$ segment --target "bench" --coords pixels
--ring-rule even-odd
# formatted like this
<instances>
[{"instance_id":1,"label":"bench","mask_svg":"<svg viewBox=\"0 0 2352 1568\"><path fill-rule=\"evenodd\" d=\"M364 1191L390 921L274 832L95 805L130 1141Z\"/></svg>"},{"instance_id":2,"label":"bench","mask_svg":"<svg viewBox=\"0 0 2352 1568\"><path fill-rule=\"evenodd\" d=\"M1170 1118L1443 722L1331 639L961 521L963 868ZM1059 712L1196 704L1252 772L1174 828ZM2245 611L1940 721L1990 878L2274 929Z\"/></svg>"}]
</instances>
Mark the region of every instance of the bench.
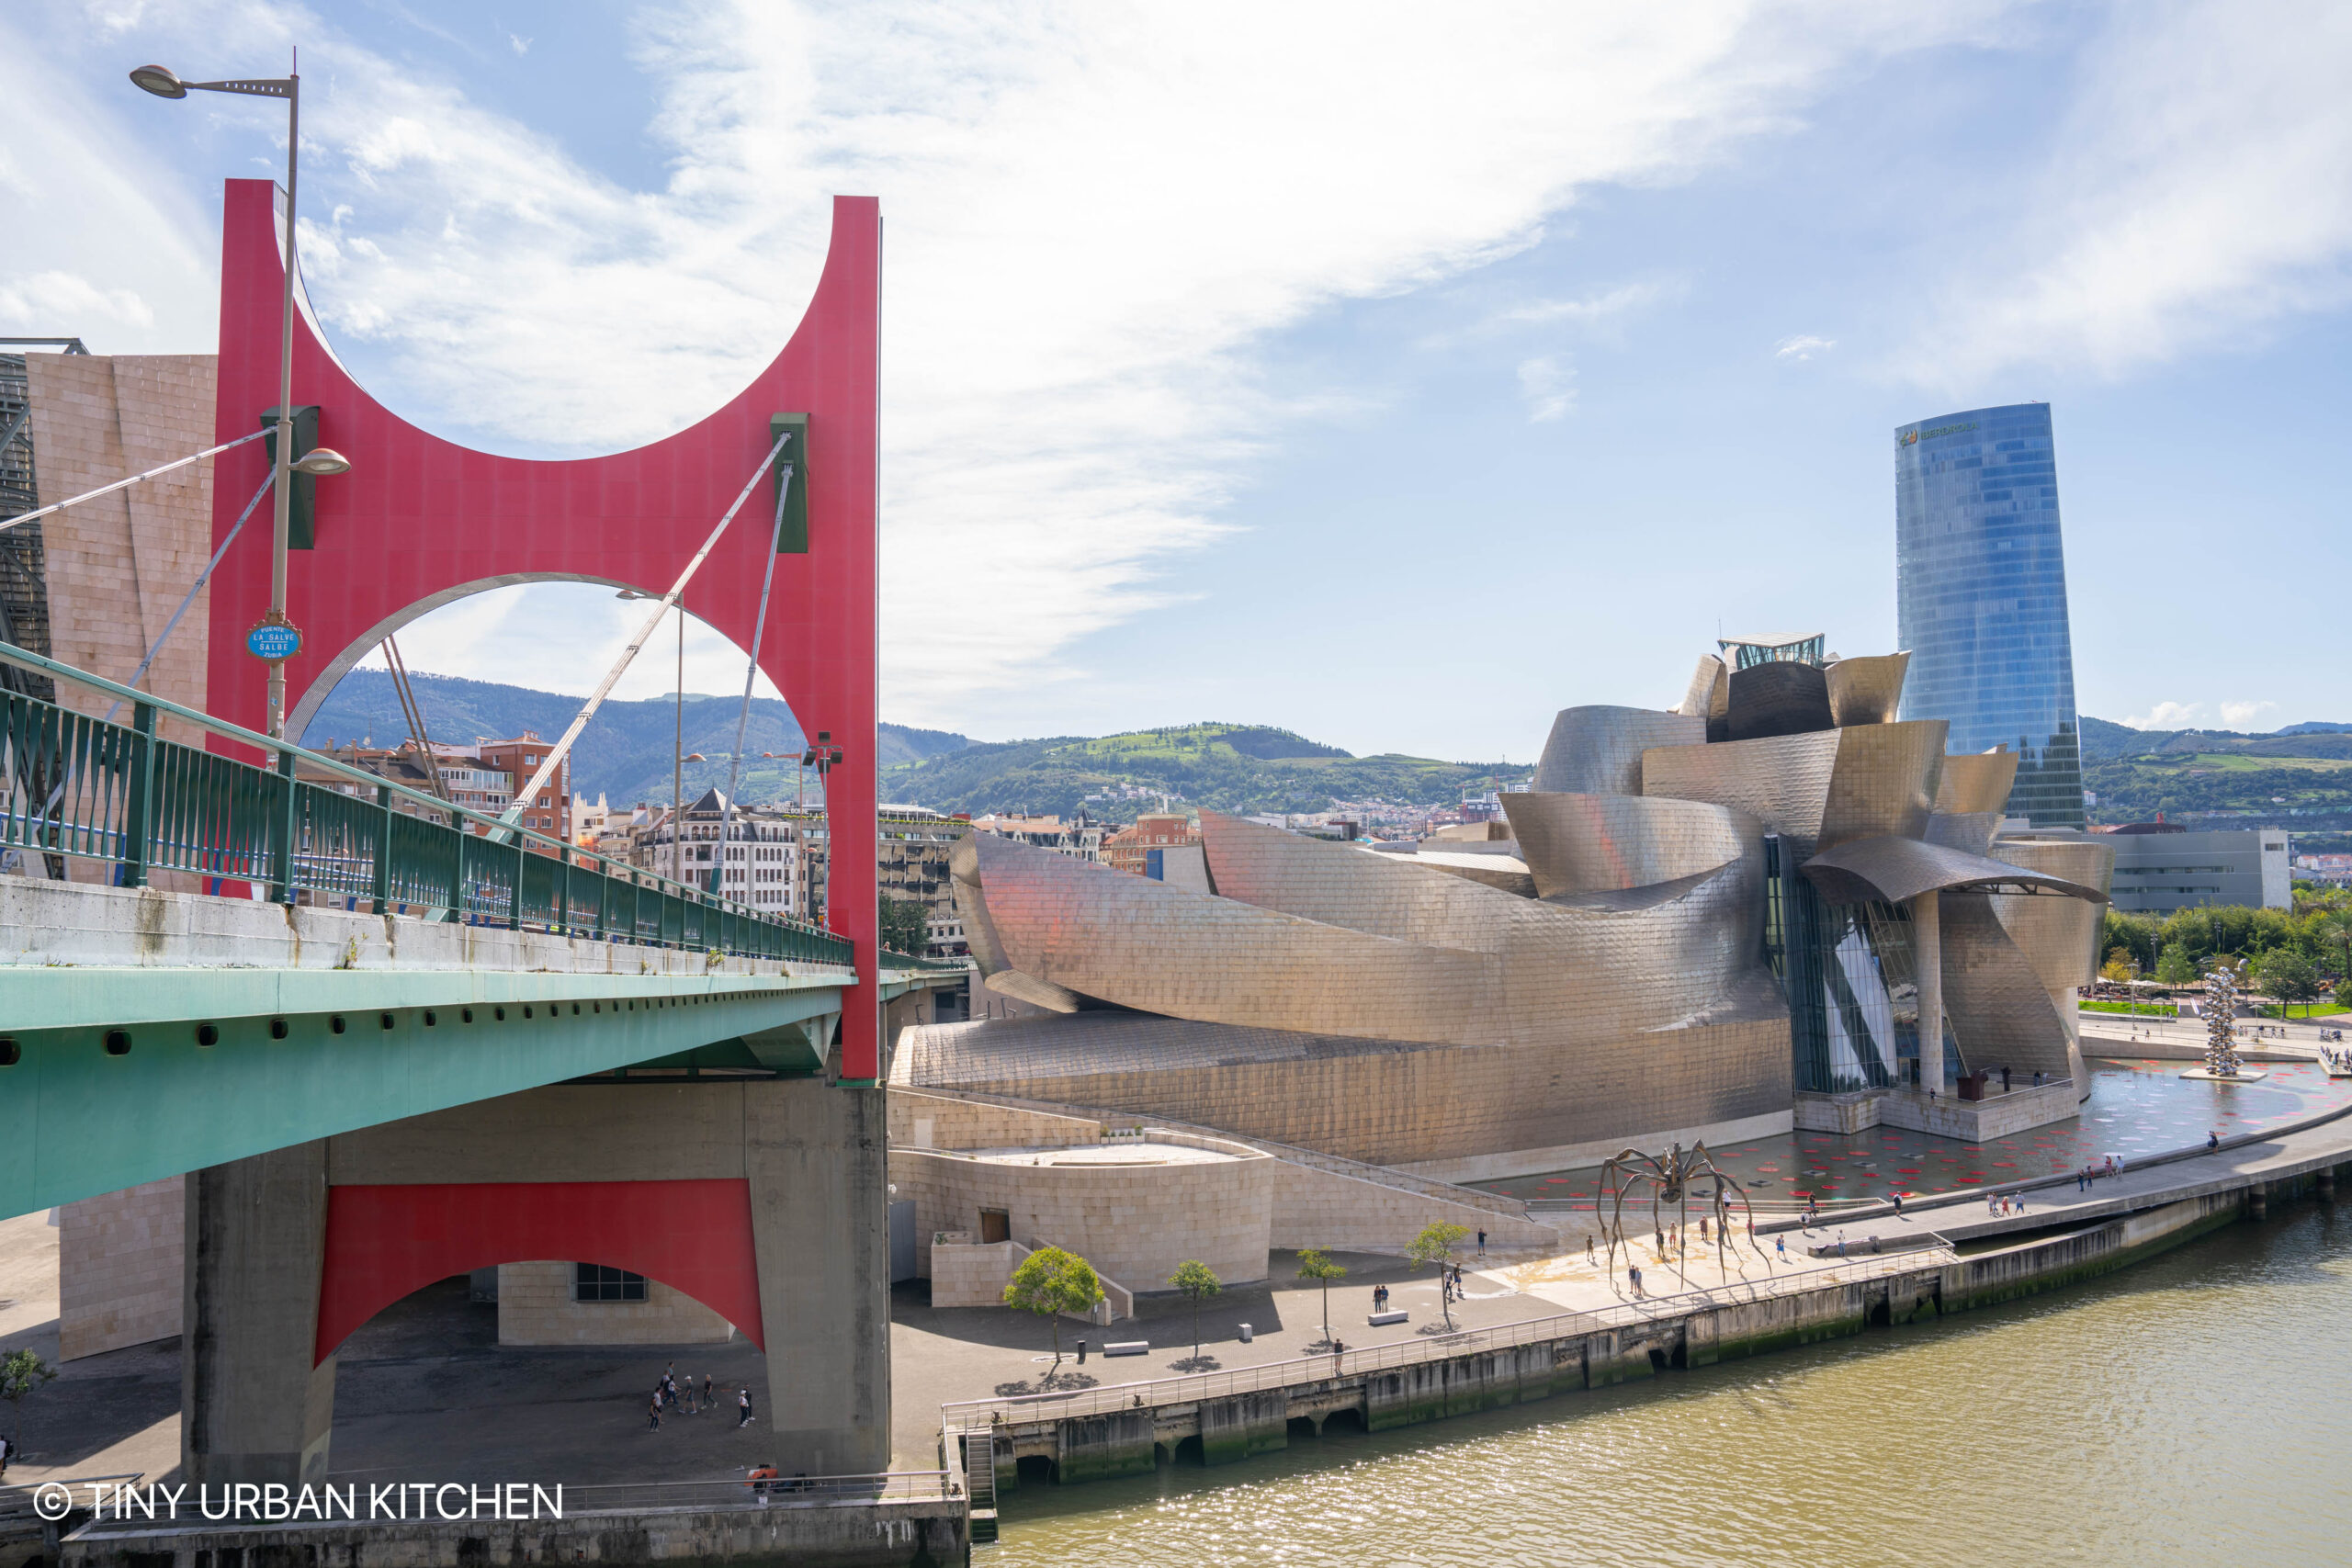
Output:
<instances>
[{"instance_id":1,"label":"bench","mask_svg":"<svg viewBox=\"0 0 2352 1568\"><path fill-rule=\"evenodd\" d=\"M1149 1354L1149 1341L1145 1341L1108 1342L1103 1348L1103 1355L1107 1357L1130 1356L1142 1356Z\"/></svg>"},{"instance_id":2,"label":"bench","mask_svg":"<svg viewBox=\"0 0 2352 1568\"><path fill-rule=\"evenodd\" d=\"M1372 1326L1384 1326L1403 1324L1409 1321L1409 1314L1403 1309L1367 1314L1367 1324Z\"/></svg>"}]
</instances>

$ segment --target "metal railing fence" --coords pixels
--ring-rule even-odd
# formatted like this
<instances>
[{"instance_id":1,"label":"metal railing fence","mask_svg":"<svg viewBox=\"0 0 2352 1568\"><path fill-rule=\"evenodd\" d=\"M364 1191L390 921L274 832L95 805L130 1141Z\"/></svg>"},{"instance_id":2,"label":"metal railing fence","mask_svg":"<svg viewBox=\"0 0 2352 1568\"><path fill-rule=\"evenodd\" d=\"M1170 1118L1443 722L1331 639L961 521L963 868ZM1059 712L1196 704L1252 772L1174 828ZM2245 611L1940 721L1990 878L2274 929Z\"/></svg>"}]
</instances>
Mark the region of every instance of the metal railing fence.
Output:
<instances>
[{"instance_id":1,"label":"metal railing fence","mask_svg":"<svg viewBox=\"0 0 2352 1568\"><path fill-rule=\"evenodd\" d=\"M861 1475L657 1482L565 1486L563 1499L566 1515L582 1512L626 1512L654 1509L706 1510L946 1499L952 1495L948 1471L892 1472Z\"/></svg>"},{"instance_id":2,"label":"metal railing fence","mask_svg":"<svg viewBox=\"0 0 2352 1568\"><path fill-rule=\"evenodd\" d=\"M0 691L0 847L111 863L117 886L144 886L157 870L263 885L273 902L297 904L302 895L364 904L379 915L405 909L437 918L575 936L848 966L853 944L826 930L718 897L704 889L586 852L562 840L401 785L337 761L0 642L0 661L90 689L132 705L130 725L111 723L17 691ZM273 758L265 768L158 737L157 717L166 714ZM297 778L297 765L339 782Z\"/></svg>"},{"instance_id":3,"label":"metal railing fence","mask_svg":"<svg viewBox=\"0 0 2352 1568\"><path fill-rule=\"evenodd\" d=\"M967 1431L1003 1422L1102 1414L1123 1409L1176 1404L1415 1365L1659 1320L1713 1307L1748 1304L1796 1290L1881 1278L1958 1260L1947 1238L1934 1233L1927 1254L1917 1248L1898 1254L1867 1254L1807 1268L1778 1269L1765 1280L1740 1280L1665 1295L1647 1295L1611 1306L1383 1344L1238 1369L1055 1393L942 1404L942 1422L950 1430Z\"/></svg>"}]
</instances>

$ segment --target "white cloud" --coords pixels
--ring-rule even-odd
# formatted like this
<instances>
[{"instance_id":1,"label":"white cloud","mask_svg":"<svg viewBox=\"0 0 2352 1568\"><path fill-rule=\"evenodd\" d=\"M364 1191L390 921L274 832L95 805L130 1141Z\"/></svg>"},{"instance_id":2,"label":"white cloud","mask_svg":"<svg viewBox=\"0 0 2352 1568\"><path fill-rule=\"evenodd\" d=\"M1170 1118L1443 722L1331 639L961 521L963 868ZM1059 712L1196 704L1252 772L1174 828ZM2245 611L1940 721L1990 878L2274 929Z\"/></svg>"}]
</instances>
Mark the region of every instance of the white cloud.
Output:
<instances>
[{"instance_id":1,"label":"white cloud","mask_svg":"<svg viewBox=\"0 0 2352 1568\"><path fill-rule=\"evenodd\" d=\"M514 54L519 57L526 55L534 39L524 38L510 32L507 36L509 45Z\"/></svg>"},{"instance_id":2,"label":"white cloud","mask_svg":"<svg viewBox=\"0 0 2352 1568\"><path fill-rule=\"evenodd\" d=\"M45 271L11 282L0 282L0 322L32 327L69 322L83 332L101 323L142 327L153 324L153 311L137 293L127 289L103 290L85 278L60 271ZM79 335L76 332L61 331L45 335Z\"/></svg>"},{"instance_id":3,"label":"white cloud","mask_svg":"<svg viewBox=\"0 0 2352 1568\"><path fill-rule=\"evenodd\" d=\"M2204 705L2200 703L2182 703L2172 701L2158 701L2147 715L2125 717L2121 722L2132 728L2145 730L2177 730L2194 728L2201 721Z\"/></svg>"},{"instance_id":4,"label":"white cloud","mask_svg":"<svg viewBox=\"0 0 2352 1568\"><path fill-rule=\"evenodd\" d=\"M1835 347L1835 341L1808 333L1782 338L1775 346L1776 357L1802 362L1810 360L1817 354L1826 353Z\"/></svg>"},{"instance_id":5,"label":"white cloud","mask_svg":"<svg viewBox=\"0 0 2352 1568\"><path fill-rule=\"evenodd\" d=\"M1563 365L1555 357L1541 356L1526 360L1518 367L1518 378L1521 393L1528 405L1531 423L1556 420L1573 411L1577 397L1574 365Z\"/></svg>"},{"instance_id":6,"label":"white cloud","mask_svg":"<svg viewBox=\"0 0 2352 1568\"><path fill-rule=\"evenodd\" d=\"M1652 279L1634 281L1577 299L1539 300L1504 310L1491 319L1492 324L1515 326L1567 323L1582 326L1598 325L1678 297L1686 291L1682 279Z\"/></svg>"},{"instance_id":7,"label":"white cloud","mask_svg":"<svg viewBox=\"0 0 2352 1568\"><path fill-rule=\"evenodd\" d=\"M1409 6L1203 5L1179 9L1012 4L945 9L904 1L848 7L693 0L639 17L637 59L661 93L651 135L671 158L666 186L638 193L580 165L555 141L339 32L328 15L247 0L193 0L166 16L136 18L140 44L196 62L230 37L256 60L303 39L305 190L335 221L305 229L315 299L334 333L370 341L377 389L405 414L473 443L511 451L622 447L679 428L729 397L790 333L821 263L829 191L876 192L890 225L885 333L885 689L899 717L955 719L977 693L1078 676L1064 650L1158 601L1156 564L1220 536L1219 511L1261 446L1301 409L1270 403L1254 371L1258 344L1329 302L1419 288L1525 247L1586 186L1681 179L1746 138L1783 129L1815 92L1885 55L1966 36L1993 0L1922 16L1843 0L1777 7L1724 0L1677 10L1505 6L1463 13L1436 32ZM1573 406L1572 367L1542 356L1521 367L1533 419L1559 419ZM1645 284L1531 308L1586 324L1639 306ZM141 282L123 282L168 321L194 312ZM175 256L208 292L209 258Z\"/></svg>"},{"instance_id":8,"label":"white cloud","mask_svg":"<svg viewBox=\"0 0 2352 1568\"><path fill-rule=\"evenodd\" d=\"M2265 701L2223 701L2218 705L2224 726L2229 728L2242 730L2246 728L2250 722L2263 713L2277 708L2276 702Z\"/></svg>"},{"instance_id":9,"label":"white cloud","mask_svg":"<svg viewBox=\"0 0 2352 1568\"><path fill-rule=\"evenodd\" d=\"M2079 366L2109 375L2199 347L2232 345L2285 318L2352 299L2352 10L2331 0L2237 0L2226 5L2171 1L2111 7L2108 29L2078 51L2083 81L2051 143L2056 153L2041 175L2011 193L2021 216L2012 227L1980 229L1981 243L1960 247L1951 279L1919 320L1931 324L1907 353L1911 377L1930 383L1966 382L2017 365Z\"/></svg>"}]
</instances>

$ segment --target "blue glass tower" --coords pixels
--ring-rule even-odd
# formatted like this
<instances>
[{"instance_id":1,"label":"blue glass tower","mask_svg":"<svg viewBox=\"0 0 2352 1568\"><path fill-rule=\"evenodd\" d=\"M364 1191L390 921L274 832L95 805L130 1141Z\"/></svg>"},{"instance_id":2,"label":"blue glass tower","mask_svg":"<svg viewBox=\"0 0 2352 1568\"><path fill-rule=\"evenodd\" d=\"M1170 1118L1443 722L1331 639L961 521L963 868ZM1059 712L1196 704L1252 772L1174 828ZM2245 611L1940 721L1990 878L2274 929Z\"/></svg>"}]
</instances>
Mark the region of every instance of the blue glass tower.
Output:
<instances>
[{"instance_id":1,"label":"blue glass tower","mask_svg":"<svg viewBox=\"0 0 2352 1568\"><path fill-rule=\"evenodd\" d=\"M1902 426L1895 432L1898 646L1912 652L1900 716L1949 719L1951 752L1979 752L2005 743L2021 757L2007 810L2041 827L2082 828L2086 821L2051 413L2048 404L2032 403L1954 413Z\"/></svg>"}]
</instances>

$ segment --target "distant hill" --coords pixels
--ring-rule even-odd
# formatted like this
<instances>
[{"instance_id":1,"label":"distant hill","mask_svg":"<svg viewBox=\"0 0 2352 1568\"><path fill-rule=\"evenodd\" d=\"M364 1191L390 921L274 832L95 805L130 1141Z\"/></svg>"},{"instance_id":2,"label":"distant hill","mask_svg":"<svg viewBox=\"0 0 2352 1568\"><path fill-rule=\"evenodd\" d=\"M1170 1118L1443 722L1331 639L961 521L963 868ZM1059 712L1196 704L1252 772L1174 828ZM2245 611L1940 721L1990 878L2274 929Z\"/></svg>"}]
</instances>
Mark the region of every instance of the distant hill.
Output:
<instances>
[{"instance_id":1,"label":"distant hill","mask_svg":"<svg viewBox=\"0 0 2352 1568\"><path fill-rule=\"evenodd\" d=\"M573 750L573 789L592 801L603 794L616 806L671 798L673 746L679 716L671 698L605 702ZM469 744L480 737L515 737L530 729L552 741L569 726L582 704L582 697L420 671L412 676L429 733L436 742ZM409 735L388 672L362 669L349 673L316 715L302 738L307 747L371 739L377 745L397 745ZM797 760L806 742L786 705L771 698L752 700L739 796L749 801L789 799L796 794ZM684 765L684 790L689 799L709 786L725 787L741 697L688 694L683 703L684 750L714 760ZM972 744L964 735L884 723L879 728L880 761L885 768L953 752ZM791 761L762 761L761 752L785 753Z\"/></svg>"},{"instance_id":2,"label":"distant hill","mask_svg":"<svg viewBox=\"0 0 2352 1568\"><path fill-rule=\"evenodd\" d=\"M976 745L888 769L880 784L887 799L948 811L1004 810L1069 814L1085 806L1099 815L1125 818L1155 807L1161 792L1189 805L1240 813L1322 811L1338 802L1380 799L1401 804L1442 805L1530 777L1532 768L1492 763L1459 763L1391 754L1360 758L1279 728L1205 722L1094 738L1065 737Z\"/></svg>"},{"instance_id":3,"label":"distant hill","mask_svg":"<svg viewBox=\"0 0 2352 1568\"><path fill-rule=\"evenodd\" d=\"M2315 850L2335 848L2335 837L2352 829L2352 726L2308 721L2266 734L2214 730L2145 731L2085 716L2081 722L2086 786L2098 796L2089 814L2097 824L2147 820L2161 813L2169 820L2226 819L2211 826L2286 826L2303 837L2298 842Z\"/></svg>"}]
</instances>

